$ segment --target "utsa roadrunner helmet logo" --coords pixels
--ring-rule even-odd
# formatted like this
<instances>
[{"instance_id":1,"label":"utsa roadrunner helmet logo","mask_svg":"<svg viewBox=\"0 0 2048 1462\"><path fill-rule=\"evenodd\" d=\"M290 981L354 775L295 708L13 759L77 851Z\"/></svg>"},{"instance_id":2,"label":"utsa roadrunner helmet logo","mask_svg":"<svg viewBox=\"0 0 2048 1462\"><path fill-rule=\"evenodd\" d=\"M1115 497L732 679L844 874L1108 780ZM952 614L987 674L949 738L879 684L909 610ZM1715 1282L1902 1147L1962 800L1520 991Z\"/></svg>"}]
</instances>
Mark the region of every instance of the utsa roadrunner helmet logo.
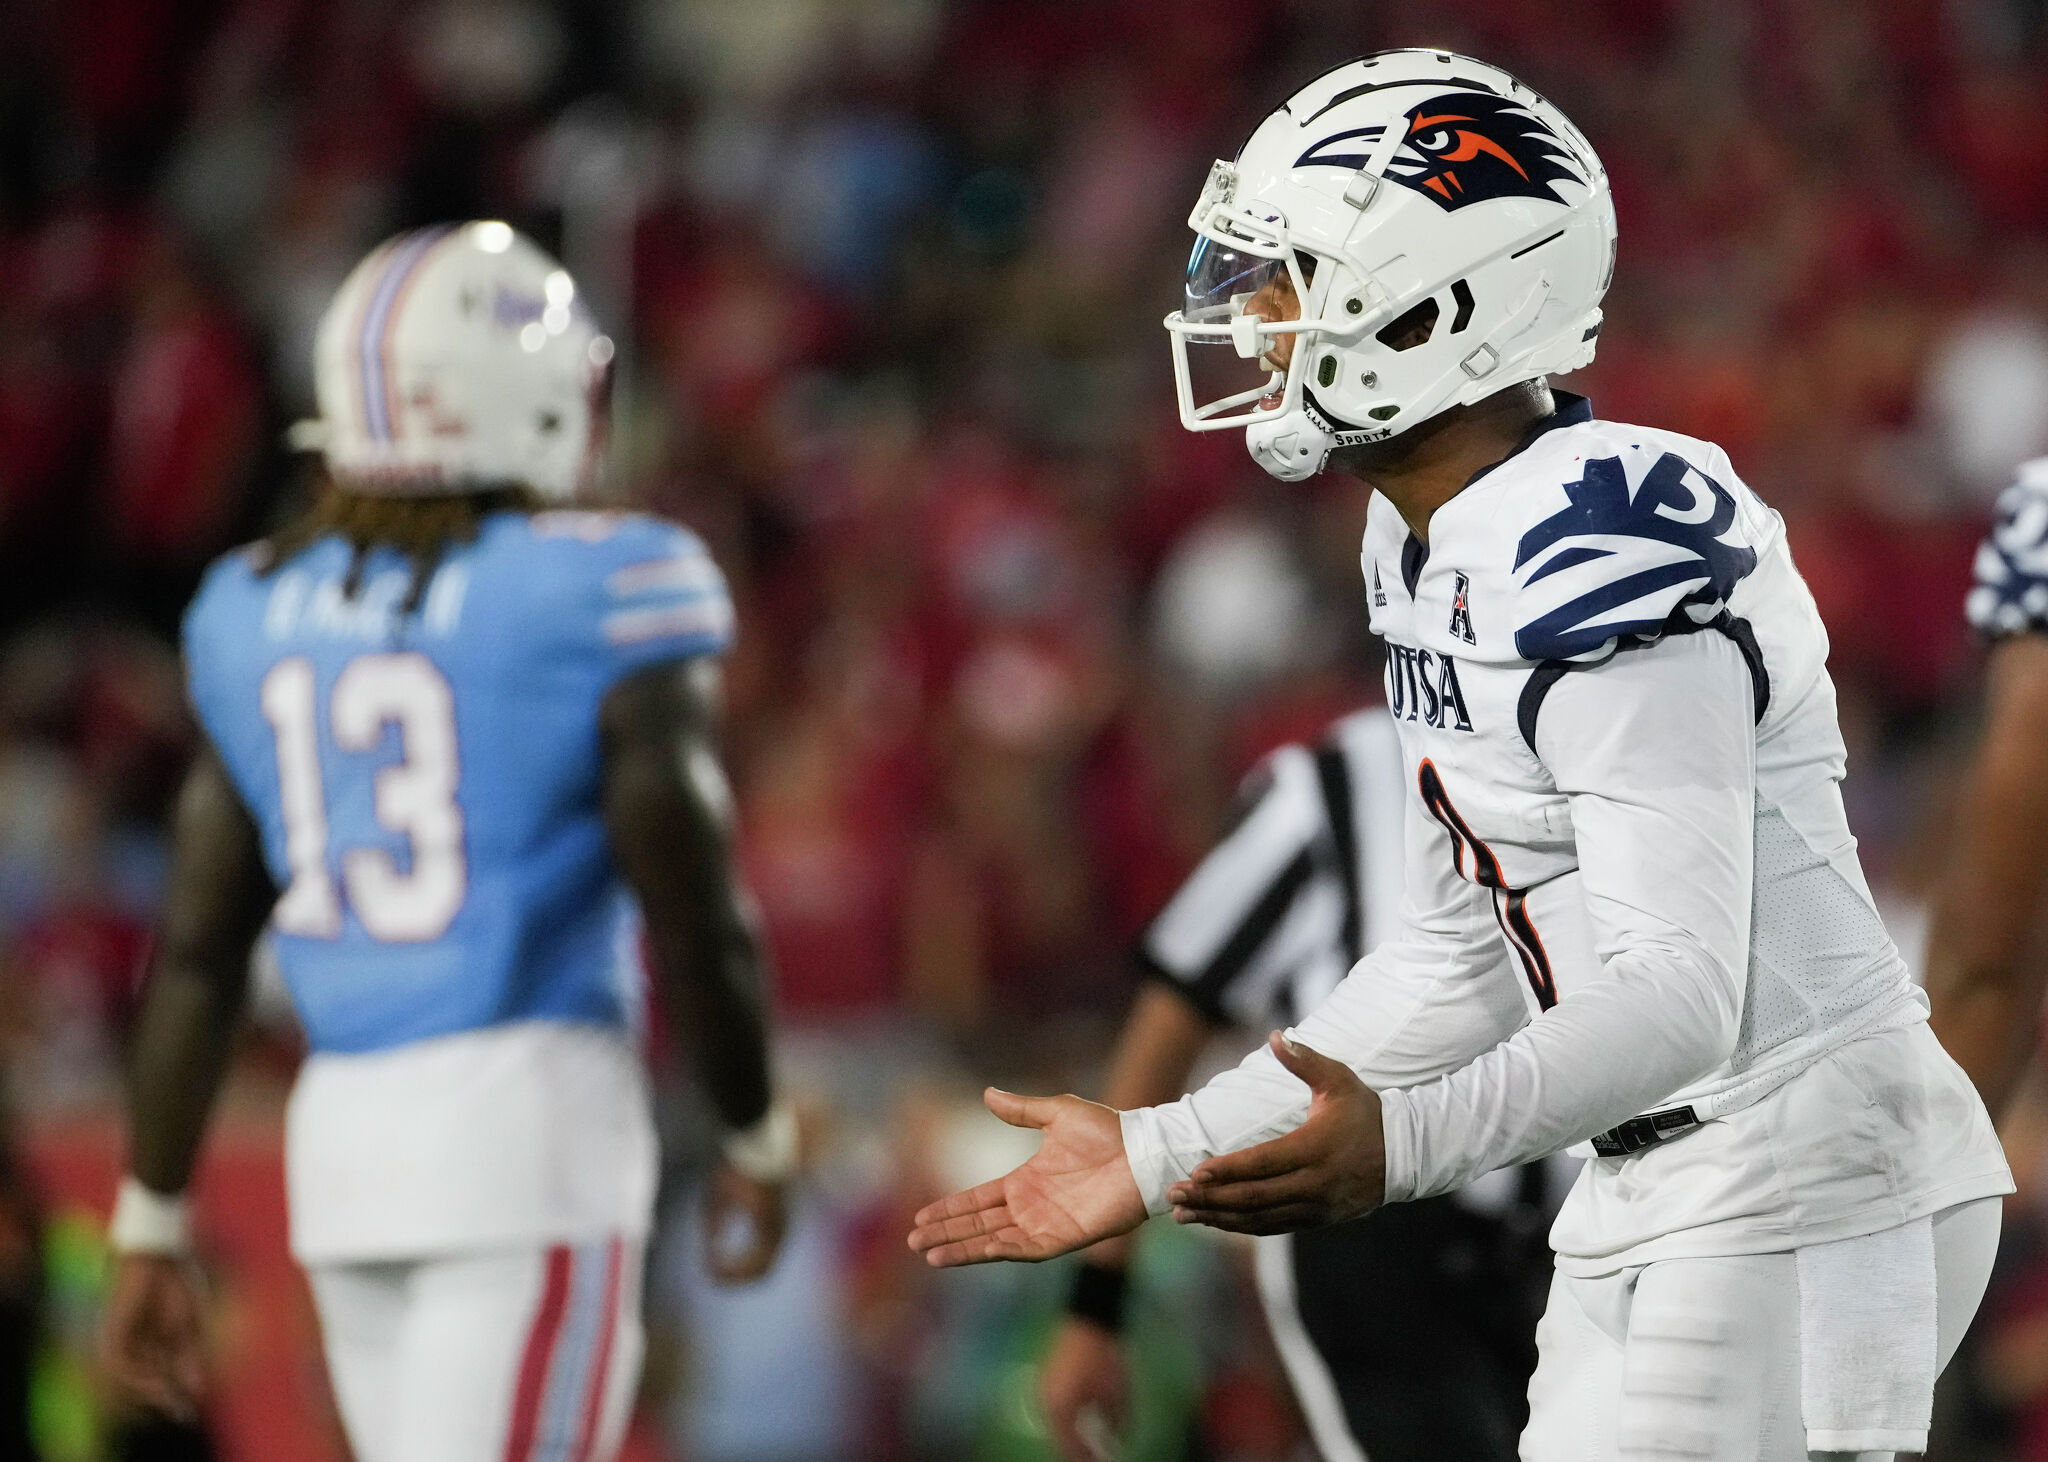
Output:
<instances>
[{"instance_id":1,"label":"utsa roadrunner helmet logo","mask_svg":"<svg viewBox=\"0 0 2048 1462\"><path fill-rule=\"evenodd\" d=\"M1476 91L1443 93L1411 109L1404 118L1405 138L1387 166L1385 176L1431 198L1447 211L1492 198L1527 197L1565 203L1553 187L1557 182L1586 183L1552 129L1538 117L1507 98ZM1295 166L1330 166L1355 170L1368 164L1371 145L1383 135L1384 127L1376 125L1326 137L1302 153Z\"/></svg>"}]
</instances>

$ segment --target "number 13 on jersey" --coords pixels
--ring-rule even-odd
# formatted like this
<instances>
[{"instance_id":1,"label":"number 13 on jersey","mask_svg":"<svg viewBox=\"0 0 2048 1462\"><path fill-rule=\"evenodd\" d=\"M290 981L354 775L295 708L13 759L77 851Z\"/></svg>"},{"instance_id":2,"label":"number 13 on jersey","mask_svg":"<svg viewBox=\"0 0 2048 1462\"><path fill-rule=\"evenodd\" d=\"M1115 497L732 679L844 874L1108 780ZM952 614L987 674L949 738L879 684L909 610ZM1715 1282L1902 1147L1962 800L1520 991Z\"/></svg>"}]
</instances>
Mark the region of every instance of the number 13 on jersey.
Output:
<instances>
[{"instance_id":1,"label":"number 13 on jersey","mask_svg":"<svg viewBox=\"0 0 2048 1462\"><path fill-rule=\"evenodd\" d=\"M310 938L335 939L343 932L343 893L369 936L383 942L428 942L443 936L459 911L467 893L463 816L456 799L459 771L453 694L445 677L429 659L415 652L361 654L345 664L328 697L333 744L344 753L367 753L379 747L387 723L397 726L403 758L375 774L372 809L379 825L408 839L411 854L407 870L382 848L349 848L342 851L340 887L330 870L328 807L319 758L316 672L309 659L296 655L274 664L261 683L261 709L274 734L290 881L275 907L272 923L282 933Z\"/></svg>"}]
</instances>

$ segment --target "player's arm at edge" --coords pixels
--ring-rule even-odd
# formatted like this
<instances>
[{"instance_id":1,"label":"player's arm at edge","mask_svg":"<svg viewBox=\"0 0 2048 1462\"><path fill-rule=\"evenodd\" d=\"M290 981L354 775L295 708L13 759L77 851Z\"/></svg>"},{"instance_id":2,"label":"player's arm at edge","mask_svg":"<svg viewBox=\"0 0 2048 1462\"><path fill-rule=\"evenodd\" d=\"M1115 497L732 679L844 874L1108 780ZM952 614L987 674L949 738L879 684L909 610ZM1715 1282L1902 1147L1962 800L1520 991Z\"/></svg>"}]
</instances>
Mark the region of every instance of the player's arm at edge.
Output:
<instances>
[{"instance_id":1,"label":"player's arm at edge","mask_svg":"<svg viewBox=\"0 0 2048 1462\"><path fill-rule=\"evenodd\" d=\"M733 801L716 752L719 672L716 660L700 656L659 663L624 678L608 692L600 708L602 811L614 862L639 900L645 925L652 983L678 1038L687 1045L712 1106L731 1133L713 1187L709 1235L715 1242L723 1215L737 1213L751 1221L754 1242L738 1256L713 1251L712 1272L725 1281L756 1279L772 1265L784 1225L782 1187L794 1165L794 1126L787 1110L774 1105L769 1063L767 979L760 935L732 859Z\"/></svg>"},{"instance_id":2,"label":"player's arm at edge","mask_svg":"<svg viewBox=\"0 0 2048 1462\"><path fill-rule=\"evenodd\" d=\"M1946 870L1937 892L1926 962L1926 982L1935 1034L1972 1079L1994 1118L2001 1116L2026 1069L2038 1036L2047 962L2027 957L2044 882L2048 882L2048 762L2048 635L2026 633L2001 640L1990 652L1987 680L1987 724L1977 755L1963 782Z\"/></svg>"},{"instance_id":3,"label":"player's arm at edge","mask_svg":"<svg viewBox=\"0 0 2048 1462\"><path fill-rule=\"evenodd\" d=\"M259 834L216 753L205 745L188 773L174 807L170 870L156 955L132 1036L127 1093L131 1173L116 1208L109 1239L119 1256L102 1331L102 1357L116 1385L155 1410L189 1418L195 1411L202 1380L198 1301L184 1257L188 1241L182 1196L190 1180L206 1122L226 1070L247 998L251 952L277 897L262 860Z\"/></svg>"}]
</instances>

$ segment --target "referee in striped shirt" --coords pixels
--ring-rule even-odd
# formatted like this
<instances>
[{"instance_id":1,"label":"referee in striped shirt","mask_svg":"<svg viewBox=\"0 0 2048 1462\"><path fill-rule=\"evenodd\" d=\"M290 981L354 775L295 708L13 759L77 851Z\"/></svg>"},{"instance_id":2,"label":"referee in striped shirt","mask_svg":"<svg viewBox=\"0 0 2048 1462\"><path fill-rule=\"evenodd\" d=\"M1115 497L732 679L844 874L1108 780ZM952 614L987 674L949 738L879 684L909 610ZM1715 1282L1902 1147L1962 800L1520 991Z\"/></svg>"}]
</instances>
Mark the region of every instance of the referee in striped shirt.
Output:
<instances>
[{"instance_id":1,"label":"referee in striped shirt","mask_svg":"<svg viewBox=\"0 0 2048 1462\"><path fill-rule=\"evenodd\" d=\"M1526 1384L1535 1361L1534 1331L1551 1275L1544 1227L1564 1189L1554 1160L1491 1174L1458 1194L1384 1208L1358 1221L1257 1241L1258 1286L1278 1350L1325 1462L1512 1462L1526 1414ZM1265 1030L1290 1025L1316 1006L1396 923L1402 892L1403 767L1392 717L1377 707L1336 720L1318 746L1285 745L1246 778L1235 823L1141 936L1140 957L1151 977L1122 1029L1101 1099L1118 1110L1161 1103L1181 1094L1200 1051L1220 1025ZM1088 1252L1042 1374L1041 1393L1055 1437L1070 1462L1098 1462L1102 1427L1121 1418L1126 1374L1118 1339L1129 1238L1106 1241Z\"/></svg>"}]
</instances>

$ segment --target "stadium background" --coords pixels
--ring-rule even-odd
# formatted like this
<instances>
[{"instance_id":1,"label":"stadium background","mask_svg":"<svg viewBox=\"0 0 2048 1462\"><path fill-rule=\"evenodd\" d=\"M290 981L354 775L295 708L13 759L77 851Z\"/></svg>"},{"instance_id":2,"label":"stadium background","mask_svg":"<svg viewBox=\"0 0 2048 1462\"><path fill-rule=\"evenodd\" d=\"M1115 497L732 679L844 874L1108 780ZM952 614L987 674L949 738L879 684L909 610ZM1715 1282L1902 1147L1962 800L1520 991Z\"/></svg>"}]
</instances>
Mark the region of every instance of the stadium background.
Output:
<instances>
[{"instance_id":1,"label":"stadium background","mask_svg":"<svg viewBox=\"0 0 2048 1462\"><path fill-rule=\"evenodd\" d=\"M174 647L177 614L205 560L288 513L308 482L283 433L310 408L310 328L351 261L393 229L452 217L504 216L566 255L622 344L615 486L709 538L740 604L728 748L744 808L743 856L777 955L787 1080L805 1098L811 1173L779 1277L749 1296L713 1295L693 1275L688 1220L673 1224L653 1286L658 1335L635 1457L715 1461L1031 1455L1027 1359L1062 1286L1057 1270L928 1275L901 1247L906 1214L938 1186L1002 1162L1005 1137L971 1105L979 1081L1085 1089L1134 980L1125 944L1220 825L1234 780L1258 753L1377 693L1355 564L1363 497L1345 480L1285 489L1256 472L1236 438L1179 431L1159 316L1174 303L1200 178L1276 98L1345 56L1400 43L1460 48L1513 68L1581 123L1611 169L1623 241L1599 362L1580 382L1600 411L1714 438L1780 512L1829 625L1851 756L1850 814L1901 944L1916 946L1980 663L1959 616L1972 546L2011 467L2048 448L2048 31L2041 0L585 0L19 0L0 8L0 1052L10 1115L0 1179L0 1367L33 1353L30 1428L50 1460L175 1454L121 1432L95 1403L86 1355L117 1152L117 1057L163 874L165 801L192 742ZM239 1069L201 1189L223 1386L208 1425L221 1457L341 1457L306 1300L282 1249L276 1130L294 1039L274 1000ZM1247 1461L1306 1455L1234 1249L1168 1233L1145 1256L1144 1371L1161 1436L1188 1419L1189 1456ZM1945 1421L1945 1458L2048 1458L2048 1261L2039 1260L2048 1102L2033 1097L2014 1134L2013 1241ZM686 1192L703 1122L676 1096L677 1192Z\"/></svg>"}]
</instances>

